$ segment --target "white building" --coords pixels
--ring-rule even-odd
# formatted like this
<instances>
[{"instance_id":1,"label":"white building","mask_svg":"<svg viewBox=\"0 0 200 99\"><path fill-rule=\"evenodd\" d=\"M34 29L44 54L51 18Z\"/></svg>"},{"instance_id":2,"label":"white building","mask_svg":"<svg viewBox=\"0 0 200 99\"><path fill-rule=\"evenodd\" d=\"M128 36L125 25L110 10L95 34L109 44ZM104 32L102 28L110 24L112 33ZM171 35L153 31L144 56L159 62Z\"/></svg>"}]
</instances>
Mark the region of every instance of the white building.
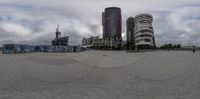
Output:
<instances>
[{"instance_id":1,"label":"white building","mask_svg":"<svg viewBox=\"0 0 200 99\"><path fill-rule=\"evenodd\" d=\"M154 33L152 24L153 20L153 19L152 15L144 13L145 14L140 14L136 16L135 15L134 22L135 24L134 29L135 45L136 51L139 47L139 49L154 48L156 46L155 43Z\"/></svg>"}]
</instances>

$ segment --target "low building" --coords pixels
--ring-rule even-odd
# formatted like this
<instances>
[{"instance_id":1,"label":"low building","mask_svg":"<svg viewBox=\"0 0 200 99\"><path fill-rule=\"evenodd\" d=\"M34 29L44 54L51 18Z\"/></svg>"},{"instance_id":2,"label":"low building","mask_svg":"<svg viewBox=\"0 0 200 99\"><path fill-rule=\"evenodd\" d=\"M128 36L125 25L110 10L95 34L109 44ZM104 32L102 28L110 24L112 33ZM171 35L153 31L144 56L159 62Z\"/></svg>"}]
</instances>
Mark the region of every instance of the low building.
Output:
<instances>
[{"instance_id":1,"label":"low building","mask_svg":"<svg viewBox=\"0 0 200 99\"><path fill-rule=\"evenodd\" d=\"M122 46L124 42L115 40L114 42L113 39L109 39L97 38L98 39L94 39L93 46L92 44L93 48L98 49L106 49L104 50L108 49L106 50L113 50L111 49L115 50L118 50L123 48L123 46ZM117 42L119 43L116 43Z\"/></svg>"},{"instance_id":2,"label":"low building","mask_svg":"<svg viewBox=\"0 0 200 99\"><path fill-rule=\"evenodd\" d=\"M82 43L83 47L85 45L93 45L93 43L95 39L99 39L99 36L93 36L95 37L92 36L88 38L84 37L82 39Z\"/></svg>"},{"instance_id":3,"label":"low building","mask_svg":"<svg viewBox=\"0 0 200 99\"><path fill-rule=\"evenodd\" d=\"M87 45L87 38L83 37L85 38L82 38L82 45Z\"/></svg>"}]
</instances>

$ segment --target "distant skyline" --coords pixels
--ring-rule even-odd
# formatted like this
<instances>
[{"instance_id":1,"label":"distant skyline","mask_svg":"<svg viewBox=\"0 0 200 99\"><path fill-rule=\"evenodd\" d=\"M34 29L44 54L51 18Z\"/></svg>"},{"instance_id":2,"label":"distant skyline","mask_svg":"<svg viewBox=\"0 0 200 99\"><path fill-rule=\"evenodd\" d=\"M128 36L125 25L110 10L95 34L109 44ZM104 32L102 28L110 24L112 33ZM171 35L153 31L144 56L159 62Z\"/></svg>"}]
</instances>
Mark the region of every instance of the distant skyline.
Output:
<instances>
[{"instance_id":1,"label":"distant skyline","mask_svg":"<svg viewBox=\"0 0 200 99\"><path fill-rule=\"evenodd\" d=\"M62 33L62 35L69 35L69 44L74 44L76 45L81 44L82 37L97 36L102 36L102 24L101 26L102 18L102 11L107 7L120 7L122 12L122 35L124 40L126 40L126 21L128 17L136 15L142 13L149 13L153 15L154 19L153 25L156 39L156 44L159 46L166 43L180 43L186 45L192 45L194 44L200 46L200 0L164 0L166 1L160 0L100 0L56 0L52 1L46 0L0 0L0 45L6 43L13 43L36 44L51 44L51 40L55 38L56 25L60 24L60 30Z\"/></svg>"}]
</instances>

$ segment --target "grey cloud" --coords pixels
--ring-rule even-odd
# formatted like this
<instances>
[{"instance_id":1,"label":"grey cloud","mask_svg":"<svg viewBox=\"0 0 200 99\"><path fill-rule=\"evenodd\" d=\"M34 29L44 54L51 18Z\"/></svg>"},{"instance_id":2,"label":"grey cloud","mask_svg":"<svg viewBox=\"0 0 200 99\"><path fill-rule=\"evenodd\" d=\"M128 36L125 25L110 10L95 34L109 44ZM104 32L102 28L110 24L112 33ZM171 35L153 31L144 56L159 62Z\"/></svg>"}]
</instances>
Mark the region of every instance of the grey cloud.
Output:
<instances>
[{"instance_id":1,"label":"grey cloud","mask_svg":"<svg viewBox=\"0 0 200 99\"><path fill-rule=\"evenodd\" d=\"M22 6L14 6L13 9L10 10L10 12L12 11L13 12L12 14L8 14L6 13L0 16L2 17L0 23L1 21L1 28L0 26L1 34L2 36L0 37L1 41L0 43L7 43L8 41L12 43L14 42L17 43L21 43L25 41L28 43L33 44L41 44L45 43L50 44L50 40L52 40L55 36L55 29L58 23L59 24L61 25L61 33L62 31L64 35L65 34L69 35L72 42L70 43L75 44L80 44L80 41L78 40L73 40L76 39L81 39L81 37L80 33L83 32L89 32L89 31L86 26L84 28L84 25L85 23L80 22L77 18L79 17L73 17L75 16L70 13L70 14L62 13L60 10L56 9L50 10L46 8L45 8L42 10L33 10L35 11L27 14L26 11L22 10L16 9L14 9ZM4 27L2 22L6 23L13 24L17 27L21 27L21 28L26 30L30 30L31 33L25 37L22 36L20 36L17 39L15 34L23 34L16 31L10 31L10 29ZM18 17L15 17L15 15L18 15ZM94 32L95 32L95 30L91 30ZM10 17L11 18L6 18L6 17ZM90 28L94 28L94 26ZM91 23L90 26L92 26ZM2 8L5 9L7 8ZM37 14L40 13L42 14ZM7 35L10 34L12 35ZM9 36L9 41L8 39Z\"/></svg>"},{"instance_id":2,"label":"grey cloud","mask_svg":"<svg viewBox=\"0 0 200 99\"><path fill-rule=\"evenodd\" d=\"M123 23L122 25L123 35L125 40L126 26L126 19L130 16L134 16L137 14L145 12L152 14L154 17L154 26L157 45L161 45L167 42L189 44L187 43L192 43L200 45L199 34L199 25L200 15L196 12L199 12L199 7L200 2L197 0L192 0L190 1L186 0L182 0L182 2L171 0L164 1L158 0L150 1L153 3L149 3L145 0L135 1L137 0L109 0L111 1L103 0L75 0L71 1L65 0L50 1L44 0L13 0L1 1L0 10L0 43L13 42L21 43L25 42L31 44L50 44L50 40L55 37L55 29L58 24L60 24L60 31L65 35L70 36L70 44L80 44L81 38L84 36L93 36L97 35L101 36L102 31L101 22L101 14L105 7L112 6L118 6L122 8ZM28 35L22 36L16 36L18 32L16 33L8 31L8 29L5 30L2 26L2 22L13 24L17 27L20 27L30 32ZM22 32L18 34L23 34Z\"/></svg>"},{"instance_id":3,"label":"grey cloud","mask_svg":"<svg viewBox=\"0 0 200 99\"><path fill-rule=\"evenodd\" d=\"M187 6L186 5L182 6L176 7L176 10L161 11L156 11L152 12L156 17L154 20L155 35L156 35L158 44L161 45L164 43L170 42L173 43L181 43L184 45L200 45L199 40L200 33L198 32L199 30L199 25L200 19L199 21L198 16L200 16L199 12L200 6L193 6L189 5Z\"/></svg>"}]
</instances>

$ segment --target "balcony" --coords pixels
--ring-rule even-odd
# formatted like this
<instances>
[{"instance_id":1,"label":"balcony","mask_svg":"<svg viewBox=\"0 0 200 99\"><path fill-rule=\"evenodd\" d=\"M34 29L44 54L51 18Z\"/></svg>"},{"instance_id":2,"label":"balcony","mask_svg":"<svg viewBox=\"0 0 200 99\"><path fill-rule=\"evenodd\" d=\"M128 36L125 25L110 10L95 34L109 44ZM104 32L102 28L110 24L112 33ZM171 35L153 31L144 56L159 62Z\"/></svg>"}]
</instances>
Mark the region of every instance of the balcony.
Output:
<instances>
[{"instance_id":1,"label":"balcony","mask_svg":"<svg viewBox=\"0 0 200 99\"><path fill-rule=\"evenodd\" d=\"M153 33L149 32L142 32L144 33L138 32L135 36L136 38L141 35L148 35L153 37Z\"/></svg>"},{"instance_id":2,"label":"balcony","mask_svg":"<svg viewBox=\"0 0 200 99\"><path fill-rule=\"evenodd\" d=\"M145 41L145 39L150 40L148 41L152 41L154 40L150 37L138 37L136 38L135 39L136 43L137 42L141 40L141 41Z\"/></svg>"},{"instance_id":3,"label":"balcony","mask_svg":"<svg viewBox=\"0 0 200 99\"><path fill-rule=\"evenodd\" d=\"M135 34L142 33L148 33L146 32L151 33L153 33L153 30L149 28L141 28L143 29L138 29L137 31L137 28Z\"/></svg>"},{"instance_id":4,"label":"balcony","mask_svg":"<svg viewBox=\"0 0 200 99\"><path fill-rule=\"evenodd\" d=\"M153 45L153 43L151 42L146 42L143 40L141 41L139 41L135 43L136 46L141 45Z\"/></svg>"}]
</instances>

